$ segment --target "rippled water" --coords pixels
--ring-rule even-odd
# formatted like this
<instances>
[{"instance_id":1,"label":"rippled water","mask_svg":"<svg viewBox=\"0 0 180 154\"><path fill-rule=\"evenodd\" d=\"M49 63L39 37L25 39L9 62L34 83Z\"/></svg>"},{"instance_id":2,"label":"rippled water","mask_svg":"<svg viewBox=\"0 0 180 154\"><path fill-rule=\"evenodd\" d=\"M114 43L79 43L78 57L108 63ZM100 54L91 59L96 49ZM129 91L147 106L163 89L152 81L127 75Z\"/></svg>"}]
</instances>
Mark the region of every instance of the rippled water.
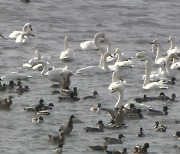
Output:
<instances>
[{"instance_id":1,"label":"rippled water","mask_svg":"<svg viewBox=\"0 0 180 154\"><path fill-rule=\"evenodd\" d=\"M69 0L71 1L59 0L48 1L46 0L31 0L31 3L27 4L22 3L17 0L1 0L0 5L0 30L6 38L13 30L20 30L25 23L30 22L33 26L33 32L36 36L30 42L23 44L15 44L14 40L0 40L0 76L12 71L17 71L30 74L33 78L23 83L30 87L31 91L22 95L17 95L13 93L15 97L10 111L0 111L1 122L0 133L1 138L0 143L0 153L7 154L16 153L20 154L29 153L47 154L52 153L56 145L48 142L48 133L55 134L61 124L67 120L72 113L84 122L80 124L75 124L72 134L66 138L66 142L64 146L64 153L70 154L99 153L90 150L87 146L91 145L102 144L104 136L111 136L115 137L121 132L126 136L123 145L119 145L109 146L109 149L120 150L125 146L131 154L134 146L138 144L150 143L149 153L163 154L168 153L178 154L180 151L173 146L180 144L173 137L174 133L179 129L179 125L174 124L174 120L179 118L180 103L168 104L170 111L168 116L154 117L147 116L144 120L127 120L128 129L118 130L107 130L103 133L86 133L82 128L86 126L94 126L100 118L107 124L110 118L104 113L98 115L94 113L90 112L89 108L100 102L105 106L113 107L118 98L117 94L112 94L106 89L111 81L111 74L97 75L95 74L89 77L77 76L72 76L71 87L78 87L80 97L90 94L96 89L100 95L100 99L92 101L85 101L81 100L75 103L63 102L58 102L58 96L50 93L54 90L50 87L52 83L38 72L26 69L22 67L23 63L34 57L34 50L39 49L43 56L50 57L52 65L56 67L62 67L67 65L70 70L75 71L83 66L94 65L98 64L100 55L95 51L81 51L79 44L83 41L93 38L94 34L100 31L104 32L111 42L113 50L118 47L127 55L135 57L137 50L146 50L151 51L150 41L157 39L161 42L164 54L168 50L169 46L167 41L170 34L176 39L177 47L180 40L180 33L179 28L180 22L179 18L180 14L180 4L178 0L171 1L165 0L138 0L134 1L126 0L97 1ZM135 68L122 71L122 77L127 81L127 85L125 89L125 99L124 103L136 96L141 96L146 93L151 96L159 94L160 90L146 92L142 88L142 76L144 73L144 63L134 58ZM35 115L32 113L23 112L23 107L27 105L36 104L41 97L48 103L52 102L56 105L50 116L45 116L45 122L40 125L33 125L31 120ZM59 55L63 48L64 36L69 35L72 39L70 46L75 49L76 57L72 63L64 63L59 60ZM163 122L169 127L166 133L155 133L152 128L156 120ZM175 93L179 96L179 80L176 85L171 87L165 91L168 95ZM146 138L141 139L137 138L135 134L142 125ZM152 106L160 108L166 103L153 103ZM7 97L9 93L1 93L1 98Z\"/></svg>"}]
</instances>

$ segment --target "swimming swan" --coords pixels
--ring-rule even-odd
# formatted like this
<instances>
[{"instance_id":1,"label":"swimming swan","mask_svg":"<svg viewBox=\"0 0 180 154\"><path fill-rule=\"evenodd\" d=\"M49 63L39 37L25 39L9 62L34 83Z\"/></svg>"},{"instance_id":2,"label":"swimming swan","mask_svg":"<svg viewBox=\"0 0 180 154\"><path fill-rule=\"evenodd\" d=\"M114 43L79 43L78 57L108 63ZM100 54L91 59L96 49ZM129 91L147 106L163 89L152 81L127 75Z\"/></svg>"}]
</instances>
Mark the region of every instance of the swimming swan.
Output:
<instances>
[{"instance_id":1,"label":"swimming swan","mask_svg":"<svg viewBox=\"0 0 180 154\"><path fill-rule=\"evenodd\" d=\"M68 43L70 40L68 36L65 37L64 47L64 51L62 51L60 55L60 59L66 61L70 61L74 59L74 50L68 47Z\"/></svg>"},{"instance_id":2,"label":"swimming swan","mask_svg":"<svg viewBox=\"0 0 180 154\"><path fill-rule=\"evenodd\" d=\"M134 65L132 61L130 60L123 60L122 57L122 53L119 48L116 48L114 55L118 55L118 58L114 65L114 66L127 67L132 67L130 68L134 67Z\"/></svg>"},{"instance_id":3,"label":"swimming swan","mask_svg":"<svg viewBox=\"0 0 180 154\"><path fill-rule=\"evenodd\" d=\"M17 36L21 35L25 32L32 32L32 25L30 23L26 23L23 27L22 31L13 31L9 36L10 38L15 39L17 38Z\"/></svg>"},{"instance_id":4,"label":"swimming swan","mask_svg":"<svg viewBox=\"0 0 180 154\"><path fill-rule=\"evenodd\" d=\"M170 47L168 51L167 52L168 55L172 53L177 53L175 54L180 55L180 48L179 50L177 46L175 46L175 42L172 36L169 36L169 38L168 42L170 42Z\"/></svg>"},{"instance_id":5,"label":"swimming swan","mask_svg":"<svg viewBox=\"0 0 180 154\"><path fill-rule=\"evenodd\" d=\"M87 75L92 74L98 74L111 72L114 70L111 70L108 66L106 59L107 57L111 55L109 52L106 52L103 56L103 61L102 59L103 63L103 67L95 66L88 66L84 68L82 68L76 71L77 74L84 74L82 75L87 74L89 74ZM103 54L102 52L101 54Z\"/></svg>"},{"instance_id":6,"label":"swimming swan","mask_svg":"<svg viewBox=\"0 0 180 154\"><path fill-rule=\"evenodd\" d=\"M94 40L88 41L87 41L80 43L80 46L82 50L95 49L97 49L96 43L100 42L104 37L105 39L105 34L102 32L100 32L96 34L95 35L93 39Z\"/></svg>"},{"instance_id":7,"label":"swimming swan","mask_svg":"<svg viewBox=\"0 0 180 154\"><path fill-rule=\"evenodd\" d=\"M155 44L157 48L156 52L155 63L156 64L162 66L163 66L166 60L166 57L163 57L161 53L161 46L158 40L155 40L151 43L154 44Z\"/></svg>"},{"instance_id":8,"label":"swimming swan","mask_svg":"<svg viewBox=\"0 0 180 154\"><path fill-rule=\"evenodd\" d=\"M72 72L67 69L67 66L63 68L54 68L51 70L49 70L47 63L41 60L36 60L38 61L34 62L34 64L42 64L43 66L43 70L41 72L42 75L48 76L48 79L54 82L58 82L62 83L64 82L64 78L66 78L70 73L72 76Z\"/></svg>"},{"instance_id":9,"label":"swimming swan","mask_svg":"<svg viewBox=\"0 0 180 154\"><path fill-rule=\"evenodd\" d=\"M28 41L26 40L30 40L30 36L34 36L32 37L36 36L30 32L23 32L23 33L17 36L15 42L16 43L24 43Z\"/></svg>"},{"instance_id":10,"label":"swimming swan","mask_svg":"<svg viewBox=\"0 0 180 154\"><path fill-rule=\"evenodd\" d=\"M29 76L29 75L16 72L11 72L7 74L2 76L1 79L4 80L8 81L13 80L27 80L33 76Z\"/></svg>"},{"instance_id":11,"label":"swimming swan","mask_svg":"<svg viewBox=\"0 0 180 154\"><path fill-rule=\"evenodd\" d=\"M160 82L151 82L150 84L150 76L152 65L151 61L148 61L148 57L145 57L145 79L143 85L143 89L157 89L161 88L166 89L169 87L167 85Z\"/></svg>"}]
</instances>

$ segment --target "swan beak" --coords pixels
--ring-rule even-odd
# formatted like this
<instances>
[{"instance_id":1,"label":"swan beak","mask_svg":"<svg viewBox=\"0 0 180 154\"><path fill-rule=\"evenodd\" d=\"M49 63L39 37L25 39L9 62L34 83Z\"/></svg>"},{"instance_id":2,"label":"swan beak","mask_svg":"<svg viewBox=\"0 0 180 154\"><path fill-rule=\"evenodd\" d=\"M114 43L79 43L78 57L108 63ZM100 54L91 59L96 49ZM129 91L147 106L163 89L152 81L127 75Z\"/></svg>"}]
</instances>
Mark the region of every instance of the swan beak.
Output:
<instances>
[{"instance_id":1,"label":"swan beak","mask_svg":"<svg viewBox=\"0 0 180 154\"><path fill-rule=\"evenodd\" d=\"M32 33L31 36L35 37L34 33L33 35Z\"/></svg>"}]
</instances>

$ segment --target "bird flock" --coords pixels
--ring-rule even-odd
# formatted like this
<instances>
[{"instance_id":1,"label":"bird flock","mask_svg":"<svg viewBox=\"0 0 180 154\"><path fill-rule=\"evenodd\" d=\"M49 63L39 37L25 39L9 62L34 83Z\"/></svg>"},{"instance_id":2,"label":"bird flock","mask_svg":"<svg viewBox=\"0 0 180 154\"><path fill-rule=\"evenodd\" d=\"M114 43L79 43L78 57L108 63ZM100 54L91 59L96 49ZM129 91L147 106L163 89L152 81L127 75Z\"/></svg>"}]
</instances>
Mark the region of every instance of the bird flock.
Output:
<instances>
[{"instance_id":1,"label":"bird flock","mask_svg":"<svg viewBox=\"0 0 180 154\"><path fill-rule=\"evenodd\" d=\"M100 103L89 109L97 115L97 119L96 127L92 127L87 124L82 131L89 133L105 133L107 129L113 131L115 130L128 129L128 123L132 120L140 120L145 118L148 116L168 116L171 111L168 106L168 104L172 104L178 101L174 92L170 98L162 90L171 88L172 86L176 86L180 72L180 63L179 59L180 55L180 50L176 46L172 36L169 37L170 47L166 54L162 56L160 42L157 40L151 41L152 47L152 52L147 52L143 51L137 53L135 58L126 56L118 47L113 53L110 40L103 32L97 32L92 40L87 41L80 43L81 50L89 52L92 50L96 51L100 56L99 66L87 66L74 71L68 69L67 66L56 68L50 63L48 58L41 56L40 50L35 50L35 57L21 66L27 69L32 69L39 72L43 76L49 79L53 83L51 87L56 90L52 91L52 95L58 96L58 101L62 103L75 103L81 100L95 100L100 99L99 94L96 90L89 96L84 96L83 98L79 98L78 93L78 86L71 88L71 76L81 76L87 79L89 75L101 75L112 74L112 83L106 88L112 93L118 93L119 97L112 107L107 107L105 103ZM148 96L148 94L134 98L126 103L124 101L124 90L128 84L122 77L122 71L120 70L126 69L130 71L136 67L133 61L136 58L144 63L145 69L145 75L141 77L144 81L143 84L140 88L148 91L151 90L160 90L160 94L156 96ZM5 93L10 93L11 95L7 98L0 100L0 109L9 109L13 103L12 98L13 98L12 94L16 94L21 95L25 92L31 92L28 85L23 85L23 81L31 79L32 76L15 72L10 72L0 77L0 92ZM57 145L53 152L56 153L63 153L66 142L66 138L70 137L70 134L73 134L74 123L85 123L85 121L77 118L75 112L67 118L67 122L59 126L58 135L54 134L47 134L47 140ZM117 138L106 136L99 145L89 145L90 150L100 151L109 154L127 154L129 149L126 146L126 138L122 133L116 134ZM25 112L31 112L36 115L32 120L32 123L39 125L44 122L44 117L50 115L54 107L59 104L47 103L41 98L38 103L31 106L27 106L23 108ZM15 43L22 44L31 40L35 35L32 33L33 29L31 23L27 23L23 26L22 31L13 31L9 36L10 39L14 39ZM71 40L69 36L65 36L64 46L64 50L60 53L59 58L63 63L73 63L73 61L76 57L75 52L68 44ZM144 139L144 143L141 145L134 145L134 154L145 154L151 151L151 146L147 139ZM152 129L153 133L161 132L165 132L168 128L165 123L161 125L159 121L155 121L155 125ZM144 128L140 127L140 131L134 134L139 138L146 138L146 134L143 132ZM108 148L112 145L123 144L123 148L119 151ZM147 102L161 103L165 103L162 109L156 109L153 104ZM109 115L109 121L105 122L101 120L101 113ZM178 129L174 136L179 140L180 134ZM1 39L8 39L0 33ZM178 118L174 123L179 124Z\"/></svg>"}]
</instances>

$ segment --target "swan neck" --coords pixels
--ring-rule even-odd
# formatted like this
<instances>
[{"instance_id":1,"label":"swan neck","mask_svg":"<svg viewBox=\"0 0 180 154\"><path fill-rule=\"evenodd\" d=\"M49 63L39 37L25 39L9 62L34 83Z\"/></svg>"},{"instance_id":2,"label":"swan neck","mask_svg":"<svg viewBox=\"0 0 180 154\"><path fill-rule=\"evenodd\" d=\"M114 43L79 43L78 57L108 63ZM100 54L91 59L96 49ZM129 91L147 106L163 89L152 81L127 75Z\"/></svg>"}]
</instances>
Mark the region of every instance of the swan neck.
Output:
<instances>
[{"instance_id":1,"label":"swan neck","mask_svg":"<svg viewBox=\"0 0 180 154\"><path fill-rule=\"evenodd\" d=\"M119 97L117 103L115 104L115 108L121 108L124 97L124 91L121 89L119 92Z\"/></svg>"},{"instance_id":2,"label":"swan neck","mask_svg":"<svg viewBox=\"0 0 180 154\"><path fill-rule=\"evenodd\" d=\"M170 41L170 46L169 50L171 50L175 48L175 44L173 38L171 38Z\"/></svg>"},{"instance_id":3,"label":"swan neck","mask_svg":"<svg viewBox=\"0 0 180 154\"><path fill-rule=\"evenodd\" d=\"M106 58L107 58L106 53L105 53L103 57L103 66L105 71L108 71L109 69L108 64Z\"/></svg>"},{"instance_id":4,"label":"swan neck","mask_svg":"<svg viewBox=\"0 0 180 154\"><path fill-rule=\"evenodd\" d=\"M46 63L42 61L43 62L38 63L41 64L42 64L43 68L43 70L41 72L42 75L45 75L48 71L49 68L48 67Z\"/></svg>"},{"instance_id":5,"label":"swan neck","mask_svg":"<svg viewBox=\"0 0 180 154\"><path fill-rule=\"evenodd\" d=\"M64 50L67 50L68 48L68 41L67 37L65 37L64 48Z\"/></svg>"},{"instance_id":6,"label":"swan neck","mask_svg":"<svg viewBox=\"0 0 180 154\"><path fill-rule=\"evenodd\" d=\"M157 45L157 49L156 53L157 51L155 61L156 61L160 58L162 57L161 53L160 49L161 50L160 44L158 42Z\"/></svg>"},{"instance_id":7,"label":"swan neck","mask_svg":"<svg viewBox=\"0 0 180 154\"><path fill-rule=\"evenodd\" d=\"M172 73L171 69L170 69L172 57L171 55L169 56L168 57L166 61L166 72L171 75Z\"/></svg>"},{"instance_id":8,"label":"swan neck","mask_svg":"<svg viewBox=\"0 0 180 154\"><path fill-rule=\"evenodd\" d=\"M151 67L151 62L146 62L145 65L145 78L143 86L144 88L149 82L150 84L150 77L152 66Z\"/></svg>"},{"instance_id":9,"label":"swan neck","mask_svg":"<svg viewBox=\"0 0 180 154\"><path fill-rule=\"evenodd\" d=\"M104 59L104 54L101 50L100 54L101 53L100 61L99 66L101 69L104 65L104 61L103 63Z\"/></svg>"}]
</instances>

